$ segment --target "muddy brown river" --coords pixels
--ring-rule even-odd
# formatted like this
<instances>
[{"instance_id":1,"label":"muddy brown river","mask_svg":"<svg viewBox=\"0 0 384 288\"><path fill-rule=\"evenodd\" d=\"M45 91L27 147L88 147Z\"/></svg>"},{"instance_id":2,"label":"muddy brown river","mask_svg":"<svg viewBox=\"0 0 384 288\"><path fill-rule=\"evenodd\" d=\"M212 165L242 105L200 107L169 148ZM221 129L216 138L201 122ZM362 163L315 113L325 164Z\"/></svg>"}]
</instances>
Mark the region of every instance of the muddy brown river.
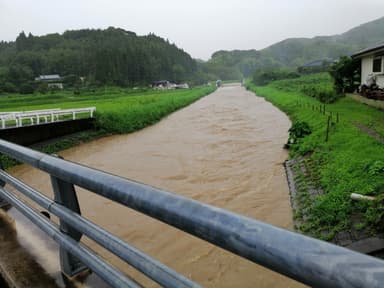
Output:
<instances>
[{"instance_id":1,"label":"muddy brown river","mask_svg":"<svg viewBox=\"0 0 384 288\"><path fill-rule=\"evenodd\" d=\"M66 150L59 153L66 159L167 190L207 203L249 216L286 229L292 229L292 216L283 162L288 156L282 147L286 140L290 122L287 116L262 98L257 97L240 86L233 85L220 88L214 93L167 117L157 124L132 134L107 137ZM78 193L82 214L99 225L186 276L206 287L299 287L298 283L198 239L120 205L78 188ZM57 246L41 235L19 216L12 208L9 214L17 219L18 239L47 271L51 275L56 278L60 275L57 254ZM27 166L19 166L12 170L12 174L47 194L52 195L48 176ZM83 239L85 243L147 287L157 287L152 282L100 248L88 239ZM91 284L97 280L90 278L85 286L102 287L102 284Z\"/></svg>"}]
</instances>

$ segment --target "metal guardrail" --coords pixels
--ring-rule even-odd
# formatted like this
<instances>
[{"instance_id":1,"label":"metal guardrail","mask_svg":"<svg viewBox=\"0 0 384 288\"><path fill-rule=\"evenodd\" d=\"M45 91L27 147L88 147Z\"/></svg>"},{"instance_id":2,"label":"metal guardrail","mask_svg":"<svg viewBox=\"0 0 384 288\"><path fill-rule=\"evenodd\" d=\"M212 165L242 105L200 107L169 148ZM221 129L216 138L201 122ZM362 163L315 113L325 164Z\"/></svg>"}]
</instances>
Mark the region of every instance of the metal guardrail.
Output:
<instances>
[{"instance_id":1,"label":"metal guardrail","mask_svg":"<svg viewBox=\"0 0 384 288\"><path fill-rule=\"evenodd\" d=\"M4 141L0 139L0 152L50 174L56 199L52 200L1 170L0 173L0 187L8 183L46 209L60 218L60 229L27 205L13 194L4 188L0 188L0 196L14 206L60 244L61 248L60 252L62 269L70 277L87 266L113 287L137 287L137 283L103 261L79 242L82 234L86 235L161 285L167 287L199 287L197 284L177 273L102 229L81 216L73 184L77 185L170 225L291 278L314 287L382 287L384 282L384 261L318 240L278 228L247 217L152 187L42 153Z\"/></svg>"},{"instance_id":2,"label":"metal guardrail","mask_svg":"<svg viewBox=\"0 0 384 288\"><path fill-rule=\"evenodd\" d=\"M28 111L6 112L0 112L1 130L9 127L8 123L15 124L11 127L23 127L23 120L28 119L30 124L30 125L39 124L42 118L45 123L51 122L55 122L60 120L60 116L71 116L72 120L76 120L76 116L81 113L89 113L89 117L92 118L94 113L97 109L94 107L85 107L87 108L65 109L59 109L61 108L38 110Z\"/></svg>"}]
</instances>

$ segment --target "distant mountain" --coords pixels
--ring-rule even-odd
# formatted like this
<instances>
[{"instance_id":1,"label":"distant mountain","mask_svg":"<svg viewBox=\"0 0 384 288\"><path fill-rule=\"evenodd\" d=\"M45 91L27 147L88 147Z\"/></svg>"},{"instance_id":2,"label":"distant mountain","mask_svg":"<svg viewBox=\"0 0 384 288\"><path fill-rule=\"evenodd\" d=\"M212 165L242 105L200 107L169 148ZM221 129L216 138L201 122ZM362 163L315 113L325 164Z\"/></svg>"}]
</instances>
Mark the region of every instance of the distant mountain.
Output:
<instances>
[{"instance_id":1,"label":"distant mountain","mask_svg":"<svg viewBox=\"0 0 384 288\"><path fill-rule=\"evenodd\" d=\"M207 63L208 66L223 66L225 69L232 68L231 75L241 75L248 76L258 69L263 68L295 68L308 62L320 59L337 59L341 56L345 55L349 55L359 50L380 42L384 42L384 17L361 25L339 35L329 36L320 36L312 38L293 38L284 40L259 51L253 50L247 50L221 51L215 52Z\"/></svg>"}]
</instances>

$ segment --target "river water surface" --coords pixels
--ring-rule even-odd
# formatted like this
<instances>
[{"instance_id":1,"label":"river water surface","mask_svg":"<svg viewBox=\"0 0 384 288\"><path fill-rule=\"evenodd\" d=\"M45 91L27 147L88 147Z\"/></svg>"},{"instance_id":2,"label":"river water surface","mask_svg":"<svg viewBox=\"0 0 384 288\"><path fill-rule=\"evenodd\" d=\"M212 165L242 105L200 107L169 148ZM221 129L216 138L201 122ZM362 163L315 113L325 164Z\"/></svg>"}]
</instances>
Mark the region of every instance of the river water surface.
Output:
<instances>
[{"instance_id":1,"label":"river water surface","mask_svg":"<svg viewBox=\"0 0 384 288\"><path fill-rule=\"evenodd\" d=\"M249 216L286 229L292 229L292 216L283 162L288 157L283 148L291 121L270 103L239 86L227 86L185 108L170 115L157 124L132 134L107 137L66 150L58 153L66 159L167 190L207 203ZM83 215L179 272L206 287L298 287L297 283L257 265L143 215L82 190L78 188L80 205ZM26 237L28 226L19 223L18 228L19 240L55 278L58 274L59 266L55 245L47 250L44 242L37 238ZM12 174L47 194L52 195L49 177L24 165L13 169ZM134 277L147 286L156 285L89 241L85 238L83 241L125 272ZM16 211L9 213L17 218Z\"/></svg>"}]
</instances>

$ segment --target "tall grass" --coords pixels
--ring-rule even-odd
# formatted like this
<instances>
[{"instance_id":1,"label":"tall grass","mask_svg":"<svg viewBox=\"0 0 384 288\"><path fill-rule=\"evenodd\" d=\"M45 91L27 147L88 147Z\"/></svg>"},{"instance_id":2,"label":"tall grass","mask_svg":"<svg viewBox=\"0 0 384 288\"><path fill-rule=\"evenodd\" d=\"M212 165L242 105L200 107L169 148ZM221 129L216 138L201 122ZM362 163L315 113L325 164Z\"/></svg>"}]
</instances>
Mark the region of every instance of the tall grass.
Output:
<instances>
[{"instance_id":1,"label":"tall grass","mask_svg":"<svg viewBox=\"0 0 384 288\"><path fill-rule=\"evenodd\" d=\"M113 133L128 133L143 128L156 122L165 116L181 108L186 106L214 90L208 87L188 91L174 91L170 93L157 95L137 96L129 98L130 99L124 98L115 99L112 101L98 105L98 110L96 114L97 124L99 127Z\"/></svg>"},{"instance_id":2,"label":"tall grass","mask_svg":"<svg viewBox=\"0 0 384 288\"><path fill-rule=\"evenodd\" d=\"M284 91L291 92L300 92L310 97L316 98L318 100L323 103L333 103L342 96L337 94L334 88L331 76L327 73L320 73L318 74L312 74L301 76L300 78L275 81L270 84L270 86Z\"/></svg>"}]
</instances>

